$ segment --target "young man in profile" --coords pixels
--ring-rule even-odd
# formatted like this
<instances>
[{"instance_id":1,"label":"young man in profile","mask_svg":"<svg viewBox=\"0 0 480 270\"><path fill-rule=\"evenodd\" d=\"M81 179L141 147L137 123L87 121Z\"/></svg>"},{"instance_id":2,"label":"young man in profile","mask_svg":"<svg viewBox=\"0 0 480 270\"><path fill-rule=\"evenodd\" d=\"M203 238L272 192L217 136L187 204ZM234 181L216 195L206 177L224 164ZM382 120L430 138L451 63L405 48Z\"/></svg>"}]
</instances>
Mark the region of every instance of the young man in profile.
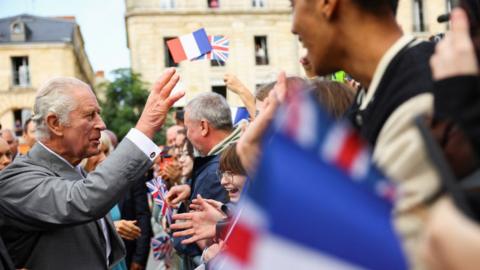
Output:
<instances>
[{"instance_id":1,"label":"young man in profile","mask_svg":"<svg viewBox=\"0 0 480 270\"><path fill-rule=\"evenodd\" d=\"M413 123L413 119L418 115L432 112L433 98L431 91L433 87L429 65L429 60L434 50L434 44L417 40L413 37L404 35L395 18L395 12L398 1L391 0L292 0L293 16L292 32L296 34L308 51L308 57L312 62L316 75L326 75L342 69L367 88L361 91L347 116L373 148L373 159L389 178L397 182L400 193L395 209L395 224L403 239L403 243L413 268L422 267L416 256L415 247L421 231L426 207L423 202L438 189L438 176L429 161L419 133Z\"/></svg>"}]
</instances>

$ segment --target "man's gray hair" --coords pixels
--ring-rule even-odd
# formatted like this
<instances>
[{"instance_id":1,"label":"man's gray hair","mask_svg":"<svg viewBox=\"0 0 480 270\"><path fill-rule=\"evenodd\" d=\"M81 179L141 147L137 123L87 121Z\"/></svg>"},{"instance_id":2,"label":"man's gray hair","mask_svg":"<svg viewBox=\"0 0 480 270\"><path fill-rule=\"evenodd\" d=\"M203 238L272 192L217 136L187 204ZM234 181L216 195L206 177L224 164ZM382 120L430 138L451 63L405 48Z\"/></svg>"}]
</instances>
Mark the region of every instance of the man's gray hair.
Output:
<instances>
[{"instance_id":1,"label":"man's gray hair","mask_svg":"<svg viewBox=\"0 0 480 270\"><path fill-rule=\"evenodd\" d=\"M74 88L83 88L90 89L89 85L75 78L69 77L57 77L49 80L41 86L37 92L34 107L34 113L32 120L36 126L36 138L41 141L50 138L50 132L46 123L46 117L49 113L53 113L57 115L61 124L64 125L69 125L69 113L75 109L77 104L71 93Z\"/></svg>"},{"instance_id":2,"label":"man's gray hair","mask_svg":"<svg viewBox=\"0 0 480 270\"><path fill-rule=\"evenodd\" d=\"M224 97L216 93L210 92L199 94L186 105L185 111L188 111L189 118L195 120L199 120L206 119L215 129L222 130L232 130L232 123L231 112L228 104Z\"/></svg>"}]
</instances>

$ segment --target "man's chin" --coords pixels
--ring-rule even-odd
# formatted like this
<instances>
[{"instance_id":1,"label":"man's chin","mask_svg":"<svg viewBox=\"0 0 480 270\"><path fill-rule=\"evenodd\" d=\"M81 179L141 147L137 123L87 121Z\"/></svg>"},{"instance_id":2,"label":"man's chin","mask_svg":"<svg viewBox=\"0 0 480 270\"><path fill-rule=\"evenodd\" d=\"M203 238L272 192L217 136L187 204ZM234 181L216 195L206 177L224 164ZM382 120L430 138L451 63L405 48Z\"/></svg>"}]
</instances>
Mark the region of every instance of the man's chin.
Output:
<instances>
[{"instance_id":1,"label":"man's chin","mask_svg":"<svg viewBox=\"0 0 480 270\"><path fill-rule=\"evenodd\" d=\"M97 147L96 149L91 149L85 154L84 158L88 158L96 155L100 153L100 151Z\"/></svg>"}]
</instances>

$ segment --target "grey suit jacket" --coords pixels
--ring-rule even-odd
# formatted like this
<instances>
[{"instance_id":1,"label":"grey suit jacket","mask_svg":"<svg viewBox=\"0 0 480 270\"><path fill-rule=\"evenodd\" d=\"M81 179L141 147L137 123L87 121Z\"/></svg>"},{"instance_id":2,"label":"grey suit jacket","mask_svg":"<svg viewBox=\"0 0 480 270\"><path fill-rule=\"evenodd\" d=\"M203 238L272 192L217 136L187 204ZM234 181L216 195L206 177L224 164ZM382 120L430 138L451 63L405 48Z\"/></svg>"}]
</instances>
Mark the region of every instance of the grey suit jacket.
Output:
<instances>
[{"instance_id":1,"label":"grey suit jacket","mask_svg":"<svg viewBox=\"0 0 480 270\"><path fill-rule=\"evenodd\" d=\"M6 216L0 233L17 268L38 269L107 269L105 241L99 219L106 216L112 250L109 259L109 268L122 259L125 253L123 242L116 233L108 212L120 199L131 185L149 169L152 163L146 155L128 139L124 139L113 153L92 172L85 177L38 143L25 156L19 157L9 166L0 173L0 211Z\"/></svg>"}]
</instances>

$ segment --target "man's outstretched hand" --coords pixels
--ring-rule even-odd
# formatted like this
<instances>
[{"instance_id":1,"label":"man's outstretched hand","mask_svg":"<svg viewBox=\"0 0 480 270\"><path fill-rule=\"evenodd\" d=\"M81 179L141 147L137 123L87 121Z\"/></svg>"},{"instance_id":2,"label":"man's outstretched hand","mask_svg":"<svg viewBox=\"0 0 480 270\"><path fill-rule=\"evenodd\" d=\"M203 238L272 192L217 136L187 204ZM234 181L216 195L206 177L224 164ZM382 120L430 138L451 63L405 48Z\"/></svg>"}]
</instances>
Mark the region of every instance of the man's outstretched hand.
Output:
<instances>
[{"instance_id":1,"label":"man's outstretched hand","mask_svg":"<svg viewBox=\"0 0 480 270\"><path fill-rule=\"evenodd\" d=\"M171 95L173 89L179 80L179 76L174 68L169 68L162 75L155 83L148 98L141 116L137 123L136 128L150 138L153 138L156 132L160 130L164 123L168 112L175 102L184 96L184 91L179 92Z\"/></svg>"}]
</instances>

